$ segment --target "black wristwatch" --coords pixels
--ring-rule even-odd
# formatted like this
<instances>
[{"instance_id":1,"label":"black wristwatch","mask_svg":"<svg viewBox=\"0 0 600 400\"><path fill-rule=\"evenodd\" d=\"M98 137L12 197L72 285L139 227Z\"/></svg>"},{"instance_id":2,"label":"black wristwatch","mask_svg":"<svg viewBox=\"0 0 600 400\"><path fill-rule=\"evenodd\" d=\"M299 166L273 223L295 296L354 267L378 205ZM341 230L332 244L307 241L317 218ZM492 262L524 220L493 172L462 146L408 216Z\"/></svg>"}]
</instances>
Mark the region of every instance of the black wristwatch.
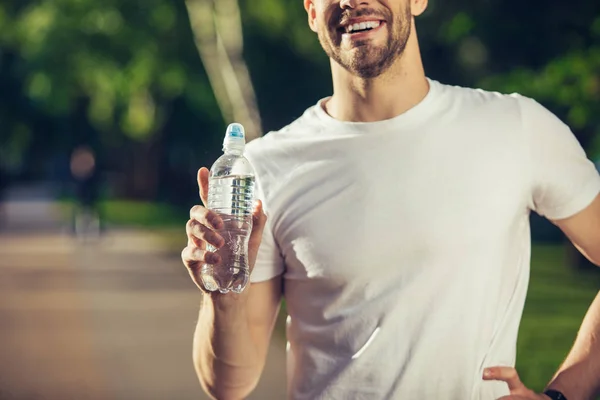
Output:
<instances>
[{"instance_id":1,"label":"black wristwatch","mask_svg":"<svg viewBox=\"0 0 600 400\"><path fill-rule=\"evenodd\" d=\"M567 399L561 392L554 390L547 390L543 392L545 393L544 394L551 398L549 399L555 400L567 400Z\"/></svg>"}]
</instances>

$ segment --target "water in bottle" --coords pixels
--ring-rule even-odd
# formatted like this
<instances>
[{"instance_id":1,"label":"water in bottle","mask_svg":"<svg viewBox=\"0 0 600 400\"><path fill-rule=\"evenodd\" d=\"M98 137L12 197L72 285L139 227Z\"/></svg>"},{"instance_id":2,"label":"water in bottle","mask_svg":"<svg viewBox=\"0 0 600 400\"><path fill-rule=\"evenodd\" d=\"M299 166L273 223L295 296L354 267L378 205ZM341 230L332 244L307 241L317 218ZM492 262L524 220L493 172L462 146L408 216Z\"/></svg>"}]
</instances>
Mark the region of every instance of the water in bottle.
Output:
<instances>
[{"instance_id":1,"label":"water in bottle","mask_svg":"<svg viewBox=\"0 0 600 400\"><path fill-rule=\"evenodd\" d=\"M226 294L230 291L237 293L244 291L249 279L248 250L248 242L252 226L252 214L254 206L254 188L255 182L254 171L250 163L243 155L245 146L245 134L242 125L235 123L228 126L223 145L224 154L211 166L209 177L208 208L219 214L223 221L223 228L217 231L223 238L225 243L220 249L216 249L212 246L208 245L207 251L216 252L221 258L221 263L212 265L204 264L201 271L201 278L205 288L210 291L219 291Z\"/></svg>"}]
</instances>

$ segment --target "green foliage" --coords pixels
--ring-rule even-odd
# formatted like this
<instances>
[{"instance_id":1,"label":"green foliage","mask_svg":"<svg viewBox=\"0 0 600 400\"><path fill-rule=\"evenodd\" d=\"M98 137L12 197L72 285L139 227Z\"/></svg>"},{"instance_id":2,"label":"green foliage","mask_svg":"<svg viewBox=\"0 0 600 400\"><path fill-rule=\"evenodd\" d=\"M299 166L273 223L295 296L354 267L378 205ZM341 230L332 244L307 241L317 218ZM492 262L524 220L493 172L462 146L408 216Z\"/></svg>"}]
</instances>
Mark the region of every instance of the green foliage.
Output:
<instances>
[{"instance_id":1,"label":"green foliage","mask_svg":"<svg viewBox=\"0 0 600 400\"><path fill-rule=\"evenodd\" d=\"M307 58L325 59L324 55L316 36L308 27L306 10L305 12L302 1L294 0L259 0L255 1L240 1L240 5L246 30L255 32L271 40L281 41L290 46L299 56Z\"/></svg>"},{"instance_id":2,"label":"green foliage","mask_svg":"<svg viewBox=\"0 0 600 400\"><path fill-rule=\"evenodd\" d=\"M146 176L155 170L164 198L188 206L198 201L194 175L198 166L210 164L219 154L224 124L206 76L195 47L184 2L163 0L3 0L0 4L0 168L12 170L28 169L37 178L46 173L48 160L67 154L75 143L87 140L104 149L112 171L126 188L135 187L140 175ZM600 157L600 1L507 2L503 0L470 1L462 0L431 0L427 12L416 21L427 74L443 82L520 93L536 98L569 123L592 157ZM320 98L331 93L329 62L321 49L315 33L308 28L302 0L239 0L243 24L245 55L257 94L262 119L266 130L282 128ZM548 381L568 351L587 306L597 291L597 275L576 276L561 264L564 256L560 249L541 247L534 250L531 285L518 343L518 366L524 382L539 390ZM182 223L186 215L153 202L106 201L103 205L108 222L149 227ZM153 158L133 154L149 148Z\"/></svg>"},{"instance_id":3,"label":"green foliage","mask_svg":"<svg viewBox=\"0 0 600 400\"><path fill-rule=\"evenodd\" d=\"M475 25L473 19L469 15L464 12L459 12L451 18L439 28L440 40L451 44L456 43L465 38L471 33Z\"/></svg>"},{"instance_id":4,"label":"green foliage","mask_svg":"<svg viewBox=\"0 0 600 400\"><path fill-rule=\"evenodd\" d=\"M517 368L524 383L534 390L542 390L557 370L572 346L584 315L598 291L600 276L596 271L575 271L567 267L565 249L560 246L533 246L530 286L520 329L517 352Z\"/></svg>"},{"instance_id":5,"label":"green foliage","mask_svg":"<svg viewBox=\"0 0 600 400\"><path fill-rule=\"evenodd\" d=\"M178 183L190 168L185 191L195 195L193 173L197 166L210 164L219 153L222 131L227 121L223 121L193 41L185 3L165 0L108 0L101 2L86 0L4 0L0 7L0 164L29 168L34 175L45 173L42 161L67 152L76 142L93 141L108 154L127 154L145 148L159 148L159 173L163 192L183 190ZM518 92L534 97L552 110L571 126L592 157L600 157L600 46L600 3L580 0L565 6L563 2L530 2L514 4L499 0L481 2L431 0L425 14L416 20L426 71L434 79L453 84L482 87L503 92ZM300 115L306 108L332 92L329 61L321 49L316 34L309 29L303 2L296 0L239 0L244 34L244 54L255 88L265 131L281 128ZM135 168L149 169L135 164L144 157L114 162L116 171L132 178Z\"/></svg>"},{"instance_id":6,"label":"green foliage","mask_svg":"<svg viewBox=\"0 0 600 400\"><path fill-rule=\"evenodd\" d=\"M4 38L2 46L19 54L24 70L25 93L43 112L53 115L67 115L73 112L77 98L85 97L90 99L90 106L87 112L89 120L100 131L119 130L133 138L145 140L164 128L166 108L170 101L184 93L189 86L199 86L195 81L206 81L197 62L189 62L196 57L184 9L176 3L160 0L150 0L142 2L128 2L113 0L98 2L67 0L56 0L45 2L24 1L17 6L0 8L0 16L6 23L0 24L0 37ZM211 97L210 90L199 93L186 93L190 98Z\"/></svg>"},{"instance_id":7,"label":"green foliage","mask_svg":"<svg viewBox=\"0 0 600 400\"><path fill-rule=\"evenodd\" d=\"M508 92L520 92L565 111L566 121L574 130L582 130L588 127L596 127L596 133L600 134L597 129L600 125L600 47L594 46L583 51L576 50L549 61L544 67L538 70L527 68L518 68L506 74L489 77L483 81L483 86L496 88ZM600 148L592 150L596 156L600 156Z\"/></svg>"},{"instance_id":8,"label":"green foliage","mask_svg":"<svg viewBox=\"0 0 600 400\"><path fill-rule=\"evenodd\" d=\"M20 122L14 122L11 126L11 131L6 134L0 136L0 169L5 168L9 170L20 167L23 162L23 155L34 139L29 126ZM4 115L0 111L0 119Z\"/></svg>"}]
</instances>

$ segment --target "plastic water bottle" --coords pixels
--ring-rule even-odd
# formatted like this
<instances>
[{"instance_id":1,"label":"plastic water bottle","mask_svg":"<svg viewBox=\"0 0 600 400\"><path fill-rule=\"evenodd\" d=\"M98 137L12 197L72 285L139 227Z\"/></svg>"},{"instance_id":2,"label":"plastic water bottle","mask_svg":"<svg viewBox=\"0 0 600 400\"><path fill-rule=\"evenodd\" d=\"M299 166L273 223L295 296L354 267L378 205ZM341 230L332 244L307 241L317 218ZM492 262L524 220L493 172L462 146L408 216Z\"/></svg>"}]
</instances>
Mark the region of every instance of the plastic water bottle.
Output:
<instances>
[{"instance_id":1,"label":"plastic water bottle","mask_svg":"<svg viewBox=\"0 0 600 400\"><path fill-rule=\"evenodd\" d=\"M218 213L223 221L223 228L216 231L223 237L225 244L218 250L209 244L207 250L217 253L221 258L221 263L213 265L204 264L201 273L201 278L205 288L210 291L219 291L226 294L230 291L237 293L244 291L249 279L248 250L248 243L252 225L252 214L254 206L254 196L255 176L254 171L249 161L244 157L245 139L244 127L240 124L234 123L228 126L223 145L224 154L212 165L209 176L208 208Z\"/></svg>"}]
</instances>

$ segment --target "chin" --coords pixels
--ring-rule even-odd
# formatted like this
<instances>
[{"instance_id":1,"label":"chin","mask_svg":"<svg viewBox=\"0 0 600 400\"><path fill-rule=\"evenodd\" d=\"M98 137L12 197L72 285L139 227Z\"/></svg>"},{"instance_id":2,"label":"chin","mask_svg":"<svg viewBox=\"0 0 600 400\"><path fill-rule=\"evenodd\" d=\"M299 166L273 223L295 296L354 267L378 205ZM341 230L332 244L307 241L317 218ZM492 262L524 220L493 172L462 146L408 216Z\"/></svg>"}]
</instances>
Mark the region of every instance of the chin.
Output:
<instances>
[{"instance_id":1,"label":"chin","mask_svg":"<svg viewBox=\"0 0 600 400\"><path fill-rule=\"evenodd\" d=\"M387 60L377 59L365 59L363 58L358 60L356 59L352 60L349 62L342 64L343 67L353 74L362 78L375 78L379 76L387 70L389 66Z\"/></svg>"},{"instance_id":2,"label":"chin","mask_svg":"<svg viewBox=\"0 0 600 400\"><path fill-rule=\"evenodd\" d=\"M382 71L378 68L367 68L361 67L363 68L354 68L349 71L354 75L363 79L373 79L378 77L385 71Z\"/></svg>"}]
</instances>

